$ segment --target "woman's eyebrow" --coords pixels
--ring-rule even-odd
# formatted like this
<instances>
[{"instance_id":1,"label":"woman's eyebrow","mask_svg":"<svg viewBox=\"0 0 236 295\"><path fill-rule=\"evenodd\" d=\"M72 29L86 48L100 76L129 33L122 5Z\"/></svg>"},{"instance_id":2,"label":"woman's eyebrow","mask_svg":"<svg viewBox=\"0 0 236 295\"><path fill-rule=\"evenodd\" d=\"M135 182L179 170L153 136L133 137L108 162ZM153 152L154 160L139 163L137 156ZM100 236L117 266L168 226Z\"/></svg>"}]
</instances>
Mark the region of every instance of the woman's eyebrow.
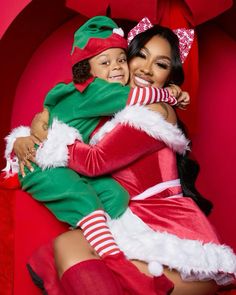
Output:
<instances>
[{"instance_id":1,"label":"woman's eyebrow","mask_svg":"<svg viewBox=\"0 0 236 295\"><path fill-rule=\"evenodd\" d=\"M171 58L167 56L163 55L157 56L158 59L165 59L169 61L171 61Z\"/></svg>"},{"instance_id":2,"label":"woman's eyebrow","mask_svg":"<svg viewBox=\"0 0 236 295\"><path fill-rule=\"evenodd\" d=\"M171 62L171 58L169 56L163 55L158 55L157 58L160 59L165 59ZM148 48L144 46L144 47L141 48L146 51L150 56L151 54Z\"/></svg>"}]
</instances>

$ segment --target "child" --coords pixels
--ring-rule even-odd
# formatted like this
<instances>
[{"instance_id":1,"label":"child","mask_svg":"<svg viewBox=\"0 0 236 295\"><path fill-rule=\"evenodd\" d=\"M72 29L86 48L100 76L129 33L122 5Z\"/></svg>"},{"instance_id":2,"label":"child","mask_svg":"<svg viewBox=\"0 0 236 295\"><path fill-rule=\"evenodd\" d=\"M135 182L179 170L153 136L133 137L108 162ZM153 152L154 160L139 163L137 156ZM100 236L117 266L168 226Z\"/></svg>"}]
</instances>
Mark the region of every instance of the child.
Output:
<instances>
[{"instance_id":1,"label":"child","mask_svg":"<svg viewBox=\"0 0 236 295\"><path fill-rule=\"evenodd\" d=\"M124 108L126 104L130 105L151 103L161 101L176 103L176 99L169 94L171 89L159 89L148 87L132 89L128 86L120 86L127 84L129 75L125 52L126 46L126 40L120 35L120 30L112 20L102 15L91 19L78 29L75 36L72 54L74 81L68 84L60 83L51 90L46 97L44 104L45 109L42 114L42 124L45 130L45 134L37 135L40 140L47 138L37 151L36 159L39 166L34 165L34 172L26 172L25 178L19 175L23 190L27 191L37 200L44 203L47 208L60 220L68 223L73 227L81 227L87 240L100 256L105 259L109 256L108 261L111 261L111 257L118 257L122 262L122 273L128 272L133 274L134 281L141 278L130 263L125 261L106 224L105 210L113 219L118 217L124 212L128 205L129 195L112 177L102 177L91 179L80 175L65 167L66 163L58 161L57 156L61 153L66 153L65 146L71 144L78 138L88 143L91 134L98 125L101 116L109 116ZM115 63L115 68L109 71L106 65ZM45 126L49 115L49 125L48 136ZM31 126L34 132L34 119ZM144 282L147 278L142 275ZM134 290L138 294L142 291ZM125 281L125 275L121 275Z\"/></svg>"}]
</instances>

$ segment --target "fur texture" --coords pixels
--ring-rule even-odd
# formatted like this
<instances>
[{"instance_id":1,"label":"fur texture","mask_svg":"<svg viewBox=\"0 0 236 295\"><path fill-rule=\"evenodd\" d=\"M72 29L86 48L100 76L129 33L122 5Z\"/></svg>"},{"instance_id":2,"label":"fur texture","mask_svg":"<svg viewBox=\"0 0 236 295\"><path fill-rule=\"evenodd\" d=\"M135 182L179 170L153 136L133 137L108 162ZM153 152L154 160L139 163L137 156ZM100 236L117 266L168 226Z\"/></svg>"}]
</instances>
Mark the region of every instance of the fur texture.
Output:
<instances>
[{"instance_id":1,"label":"fur texture","mask_svg":"<svg viewBox=\"0 0 236 295\"><path fill-rule=\"evenodd\" d=\"M17 137L22 137L29 136L30 134L30 128L26 126L19 126L11 131L11 133L6 137L5 138L6 144L5 155L6 163L6 167L2 170L5 171L7 176L9 176L18 172L19 170L18 160L16 156L13 155L13 146L15 141Z\"/></svg>"},{"instance_id":2,"label":"fur texture","mask_svg":"<svg viewBox=\"0 0 236 295\"><path fill-rule=\"evenodd\" d=\"M108 221L109 226L118 245L129 259L137 259L151 263L149 268L155 272L155 267L153 270L153 262L155 261L162 265L178 270L184 280L199 280L214 279L219 285L223 285L231 283L235 277L236 273L236 257L230 247L223 245L219 245L212 243L205 243L195 240L181 239L175 235L164 232L158 232L153 230L147 225L128 208L125 213L118 219Z\"/></svg>"},{"instance_id":3,"label":"fur texture","mask_svg":"<svg viewBox=\"0 0 236 295\"><path fill-rule=\"evenodd\" d=\"M145 132L149 135L156 139L163 141L165 144L178 153L184 154L186 150L189 150L189 141L178 127L167 122L161 115L142 106L128 106L123 110L116 114L113 119L109 121L95 134L91 140L90 144L95 144L98 142L118 124L127 124L132 127Z\"/></svg>"},{"instance_id":4,"label":"fur texture","mask_svg":"<svg viewBox=\"0 0 236 295\"><path fill-rule=\"evenodd\" d=\"M71 127L64 123L54 119L52 125L48 131L48 137L38 149L36 153L36 161L39 166L44 169L51 167L62 167L67 166L68 158L68 150L67 145L73 144L76 139L83 140L80 134L75 128Z\"/></svg>"}]
</instances>

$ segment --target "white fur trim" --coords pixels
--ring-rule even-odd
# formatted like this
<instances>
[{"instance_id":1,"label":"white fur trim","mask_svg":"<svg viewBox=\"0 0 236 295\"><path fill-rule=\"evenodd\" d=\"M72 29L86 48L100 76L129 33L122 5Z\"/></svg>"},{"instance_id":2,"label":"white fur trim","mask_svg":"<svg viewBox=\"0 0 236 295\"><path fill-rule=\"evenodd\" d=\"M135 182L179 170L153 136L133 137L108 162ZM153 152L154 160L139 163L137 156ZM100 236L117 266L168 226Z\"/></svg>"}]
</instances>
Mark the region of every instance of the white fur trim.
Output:
<instances>
[{"instance_id":1,"label":"white fur trim","mask_svg":"<svg viewBox=\"0 0 236 295\"><path fill-rule=\"evenodd\" d=\"M148 263L155 261L172 269L172 268L178 270L184 280L201 280L214 279L219 284L223 285L231 283L235 279L236 271L236 257L231 248L225 245L219 245L212 243L206 243L196 240L182 239L175 235L164 232L159 232L153 230L128 208L124 214L118 219L112 220L108 218L108 223L114 237L119 247L126 255L130 259L136 259L144 261Z\"/></svg>"},{"instance_id":2,"label":"white fur trim","mask_svg":"<svg viewBox=\"0 0 236 295\"><path fill-rule=\"evenodd\" d=\"M68 160L68 149L67 145L73 144L76 139L82 140L81 136L77 129L71 127L64 123L54 119L52 125L48 131L48 137L38 149L36 153L36 161L39 166L44 169L51 167L60 167L67 166Z\"/></svg>"},{"instance_id":3,"label":"white fur trim","mask_svg":"<svg viewBox=\"0 0 236 295\"><path fill-rule=\"evenodd\" d=\"M9 176L13 174L18 172L19 170L18 160L16 156L12 156L14 141L15 143L16 138L21 137L25 137L30 135L30 128L26 126L20 126L14 129L13 129L9 135L5 137L6 144L5 155L6 163L6 167L2 170L5 171L7 176Z\"/></svg>"},{"instance_id":4,"label":"white fur trim","mask_svg":"<svg viewBox=\"0 0 236 295\"><path fill-rule=\"evenodd\" d=\"M117 34L122 37L124 37L124 32L122 28L114 28L113 31L113 33Z\"/></svg>"},{"instance_id":5,"label":"white fur trim","mask_svg":"<svg viewBox=\"0 0 236 295\"><path fill-rule=\"evenodd\" d=\"M151 275L152 273L152 275L157 277L162 275L163 273L163 267L159 262L155 261L151 261L151 263L150 261L148 265L148 269L150 273Z\"/></svg>"},{"instance_id":6,"label":"white fur trim","mask_svg":"<svg viewBox=\"0 0 236 295\"><path fill-rule=\"evenodd\" d=\"M147 108L143 106L127 106L126 108L115 115L114 118L107 122L93 137L90 142L90 144L95 144L102 139L104 135L110 132L119 123L128 125L137 129L145 132L156 139L163 141L168 146L175 151L179 153L183 153L187 150L189 150L189 140L185 136L181 130L175 125L171 124L164 119L163 116L156 112L152 111Z\"/></svg>"}]
</instances>

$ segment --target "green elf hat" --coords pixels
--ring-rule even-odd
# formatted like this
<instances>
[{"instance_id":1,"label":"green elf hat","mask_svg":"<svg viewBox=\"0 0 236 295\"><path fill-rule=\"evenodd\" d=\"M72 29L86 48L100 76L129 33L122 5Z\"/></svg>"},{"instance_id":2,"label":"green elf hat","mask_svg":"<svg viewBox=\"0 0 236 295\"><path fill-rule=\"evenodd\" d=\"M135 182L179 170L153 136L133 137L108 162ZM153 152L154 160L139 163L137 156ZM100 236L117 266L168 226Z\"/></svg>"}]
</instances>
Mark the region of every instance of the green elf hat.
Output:
<instances>
[{"instance_id":1,"label":"green elf hat","mask_svg":"<svg viewBox=\"0 0 236 295\"><path fill-rule=\"evenodd\" d=\"M74 35L74 41L71 56L73 65L78 62L92 57L110 48L120 48L127 49L127 42L124 37L124 33L122 29L118 27L116 23L108 17L104 16L97 16L90 19L77 30Z\"/></svg>"}]
</instances>

